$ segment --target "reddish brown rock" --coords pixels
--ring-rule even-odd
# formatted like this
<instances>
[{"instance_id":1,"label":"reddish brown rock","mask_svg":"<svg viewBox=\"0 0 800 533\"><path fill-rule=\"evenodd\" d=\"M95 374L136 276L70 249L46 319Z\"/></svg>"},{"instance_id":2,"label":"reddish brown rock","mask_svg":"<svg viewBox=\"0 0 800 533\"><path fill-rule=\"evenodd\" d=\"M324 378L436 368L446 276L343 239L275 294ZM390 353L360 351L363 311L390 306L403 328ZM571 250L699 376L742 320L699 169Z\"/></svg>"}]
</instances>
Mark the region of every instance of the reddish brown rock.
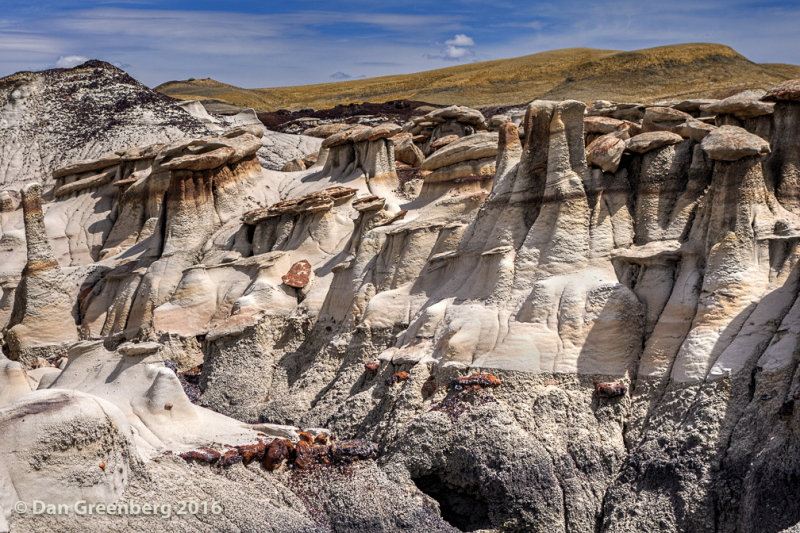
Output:
<instances>
[{"instance_id":1,"label":"reddish brown rock","mask_svg":"<svg viewBox=\"0 0 800 533\"><path fill-rule=\"evenodd\" d=\"M661 107L655 106L646 108L644 116L644 121L653 122L682 122L692 118L691 114L669 107Z\"/></svg>"},{"instance_id":2,"label":"reddish brown rock","mask_svg":"<svg viewBox=\"0 0 800 533\"><path fill-rule=\"evenodd\" d=\"M379 362L377 361L370 361L372 362L365 363L365 368L370 371L372 372L376 372L378 370L379 366Z\"/></svg>"},{"instance_id":3,"label":"reddish brown rock","mask_svg":"<svg viewBox=\"0 0 800 533\"><path fill-rule=\"evenodd\" d=\"M310 433L301 431L298 431L297 433L301 441L311 444L314 442L314 438Z\"/></svg>"},{"instance_id":4,"label":"reddish brown rock","mask_svg":"<svg viewBox=\"0 0 800 533\"><path fill-rule=\"evenodd\" d=\"M301 441L295 445L295 456L294 463L296 467L301 469L308 468L314 461L314 454L312 450L312 446L309 442Z\"/></svg>"},{"instance_id":5,"label":"reddish brown rock","mask_svg":"<svg viewBox=\"0 0 800 533\"><path fill-rule=\"evenodd\" d=\"M395 373L384 381L387 386L392 386L397 383L407 380L409 376L408 372L402 371L401 372Z\"/></svg>"},{"instance_id":6,"label":"reddish brown rock","mask_svg":"<svg viewBox=\"0 0 800 533\"><path fill-rule=\"evenodd\" d=\"M269 471L273 471L280 467L285 462L292 459L294 451L294 445L289 441L285 439L275 439L267 446L262 462L262 466Z\"/></svg>"},{"instance_id":7,"label":"reddish brown rock","mask_svg":"<svg viewBox=\"0 0 800 533\"><path fill-rule=\"evenodd\" d=\"M267 447L266 443L260 440L256 443L246 445L236 446L237 453L242 457L243 464L246 466L254 461L262 461Z\"/></svg>"},{"instance_id":8,"label":"reddish brown rock","mask_svg":"<svg viewBox=\"0 0 800 533\"><path fill-rule=\"evenodd\" d=\"M243 461L243 457L239 453L237 449L226 450L219 459L218 464L225 466L229 466Z\"/></svg>"},{"instance_id":9,"label":"reddish brown rock","mask_svg":"<svg viewBox=\"0 0 800 533\"><path fill-rule=\"evenodd\" d=\"M627 388L623 383L619 382L614 383L612 382L595 382L595 394L600 398L612 398L622 396L627 392Z\"/></svg>"},{"instance_id":10,"label":"reddish brown rock","mask_svg":"<svg viewBox=\"0 0 800 533\"><path fill-rule=\"evenodd\" d=\"M208 463L213 463L220 459L221 455L219 452L211 448L206 447L203 447L182 453L178 456L187 461L191 460Z\"/></svg>"},{"instance_id":11,"label":"reddish brown rock","mask_svg":"<svg viewBox=\"0 0 800 533\"><path fill-rule=\"evenodd\" d=\"M298 288L304 288L309 282L311 271L311 264L306 260L302 260L292 265L292 266L287 274L282 277L283 283L291 287Z\"/></svg>"},{"instance_id":12,"label":"reddish brown rock","mask_svg":"<svg viewBox=\"0 0 800 533\"><path fill-rule=\"evenodd\" d=\"M452 378L447 385L448 390L454 390L459 391L468 388L474 389L493 388L502 385L502 381L494 375L487 373L478 373L473 375Z\"/></svg>"},{"instance_id":13,"label":"reddish brown rock","mask_svg":"<svg viewBox=\"0 0 800 533\"><path fill-rule=\"evenodd\" d=\"M434 377L430 376L422 386L422 391L423 395L427 397L432 395L437 391L438 385Z\"/></svg>"}]
</instances>

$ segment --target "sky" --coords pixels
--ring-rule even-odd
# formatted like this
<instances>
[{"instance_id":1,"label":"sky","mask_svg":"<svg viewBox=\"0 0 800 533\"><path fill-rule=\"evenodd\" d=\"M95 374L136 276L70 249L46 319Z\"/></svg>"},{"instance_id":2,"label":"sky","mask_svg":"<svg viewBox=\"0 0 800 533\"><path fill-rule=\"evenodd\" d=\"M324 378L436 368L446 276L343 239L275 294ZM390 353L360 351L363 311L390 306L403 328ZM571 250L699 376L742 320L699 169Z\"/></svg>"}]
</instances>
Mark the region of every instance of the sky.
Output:
<instances>
[{"instance_id":1,"label":"sky","mask_svg":"<svg viewBox=\"0 0 800 533\"><path fill-rule=\"evenodd\" d=\"M0 0L0 77L19 71L74 66L88 59L101 59L119 66L150 87L170 80L207 77L249 88L320 83L434 69L469 62L519 56L558 48L581 47L627 50L687 42L713 42L727 44L753 61L800 64L800 0L757 2L731 0L621 1L558 0L554 2L457 0L449 1L382 0L326 1L292 0L222 1L194 0Z\"/></svg>"}]
</instances>

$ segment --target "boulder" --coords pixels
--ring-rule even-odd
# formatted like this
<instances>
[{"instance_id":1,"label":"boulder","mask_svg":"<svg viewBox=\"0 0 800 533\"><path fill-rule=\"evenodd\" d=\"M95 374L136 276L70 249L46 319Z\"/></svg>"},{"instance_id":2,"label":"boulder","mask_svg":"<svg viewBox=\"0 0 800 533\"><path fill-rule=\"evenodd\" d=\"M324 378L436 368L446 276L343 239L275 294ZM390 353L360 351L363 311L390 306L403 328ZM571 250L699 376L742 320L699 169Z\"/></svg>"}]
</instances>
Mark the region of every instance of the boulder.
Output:
<instances>
[{"instance_id":1,"label":"boulder","mask_svg":"<svg viewBox=\"0 0 800 533\"><path fill-rule=\"evenodd\" d=\"M676 133L685 138L688 138L696 142L700 142L708 134L717 129L716 126L695 119L691 119L672 128L672 132Z\"/></svg>"},{"instance_id":2,"label":"boulder","mask_svg":"<svg viewBox=\"0 0 800 533\"><path fill-rule=\"evenodd\" d=\"M4 191L0 191L0 212L9 212L15 210L15 203L14 199L9 191L2 190Z\"/></svg>"},{"instance_id":3,"label":"boulder","mask_svg":"<svg viewBox=\"0 0 800 533\"><path fill-rule=\"evenodd\" d=\"M770 89L762 96L761 100L766 102L789 101L800 102L800 79L795 79L793 80L788 80Z\"/></svg>"},{"instance_id":4,"label":"boulder","mask_svg":"<svg viewBox=\"0 0 800 533\"><path fill-rule=\"evenodd\" d=\"M456 141L460 138L458 135L448 135L443 137L442 137L435 140L430 143L430 148L435 151Z\"/></svg>"},{"instance_id":5,"label":"boulder","mask_svg":"<svg viewBox=\"0 0 800 533\"><path fill-rule=\"evenodd\" d=\"M303 159L293 159L285 164L281 169L282 172L293 172L305 170L307 168L305 163Z\"/></svg>"},{"instance_id":6,"label":"boulder","mask_svg":"<svg viewBox=\"0 0 800 533\"><path fill-rule=\"evenodd\" d=\"M330 148L352 142L352 137L363 137L365 141L367 136L371 132L372 128L365 125L356 125L344 130L342 130L326 138L322 143L322 148Z\"/></svg>"},{"instance_id":7,"label":"boulder","mask_svg":"<svg viewBox=\"0 0 800 533\"><path fill-rule=\"evenodd\" d=\"M705 112L715 114L729 114L741 119L746 119L773 113L774 103L760 101L766 95L766 91L743 91L714 103L703 105L699 108Z\"/></svg>"},{"instance_id":8,"label":"boulder","mask_svg":"<svg viewBox=\"0 0 800 533\"><path fill-rule=\"evenodd\" d=\"M683 138L678 134L665 131L655 131L642 133L631 138L626 141L626 150L638 153L645 153L665 146L682 142Z\"/></svg>"},{"instance_id":9,"label":"boulder","mask_svg":"<svg viewBox=\"0 0 800 533\"><path fill-rule=\"evenodd\" d=\"M485 121L484 117L480 111L464 106L453 105L445 108L435 110L424 116L425 120L435 123L442 122L449 120L456 120L456 121L477 126L483 125Z\"/></svg>"},{"instance_id":10,"label":"boulder","mask_svg":"<svg viewBox=\"0 0 800 533\"><path fill-rule=\"evenodd\" d=\"M603 171L610 172L616 172L626 147L626 142L613 134L604 134L593 141L586 147L586 158L588 164L600 167Z\"/></svg>"},{"instance_id":11,"label":"boulder","mask_svg":"<svg viewBox=\"0 0 800 533\"><path fill-rule=\"evenodd\" d=\"M461 138L439 150L431 155L423 161L422 168L429 170L433 170L460 162L485 158L493 158L497 154L498 134L495 132L484 132Z\"/></svg>"},{"instance_id":12,"label":"boulder","mask_svg":"<svg viewBox=\"0 0 800 533\"><path fill-rule=\"evenodd\" d=\"M625 121L605 116L588 116L584 118L584 131L587 133L596 133L607 134L622 128L625 127L627 123Z\"/></svg>"},{"instance_id":13,"label":"boulder","mask_svg":"<svg viewBox=\"0 0 800 533\"><path fill-rule=\"evenodd\" d=\"M352 124L340 123L331 123L329 124L325 124L313 127L303 131L303 135L326 139L334 134L342 131L351 128Z\"/></svg>"},{"instance_id":14,"label":"boulder","mask_svg":"<svg viewBox=\"0 0 800 533\"><path fill-rule=\"evenodd\" d=\"M688 113L699 112L702 106L712 104L719 102L719 99L688 99L680 102L674 105L673 107L678 110Z\"/></svg>"},{"instance_id":15,"label":"boulder","mask_svg":"<svg viewBox=\"0 0 800 533\"><path fill-rule=\"evenodd\" d=\"M414 142L411 133L401 133L389 138L394 142L396 160L407 164L413 167L417 167L421 166L425 158L424 154L421 150Z\"/></svg>"},{"instance_id":16,"label":"boulder","mask_svg":"<svg viewBox=\"0 0 800 533\"><path fill-rule=\"evenodd\" d=\"M701 147L711 159L725 161L735 161L745 157L752 156L764 155L770 152L769 143L760 137L750 133L742 128L734 126L721 126L706 136L701 143Z\"/></svg>"},{"instance_id":17,"label":"boulder","mask_svg":"<svg viewBox=\"0 0 800 533\"><path fill-rule=\"evenodd\" d=\"M654 122L680 122L693 118L690 114L679 110L668 107L649 107L645 109L644 120Z\"/></svg>"},{"instance_id":18,"label":"boulder","mask_svg":"<svg viewBox=\"0 0 800 533\"><path fill-rule=\"evenodd\" d=\"M498 114L491 117L488 122L489 127L494 128L499 128L501 125L512 121L509 115L503 114Z\"/></svg>"}]
</instances>

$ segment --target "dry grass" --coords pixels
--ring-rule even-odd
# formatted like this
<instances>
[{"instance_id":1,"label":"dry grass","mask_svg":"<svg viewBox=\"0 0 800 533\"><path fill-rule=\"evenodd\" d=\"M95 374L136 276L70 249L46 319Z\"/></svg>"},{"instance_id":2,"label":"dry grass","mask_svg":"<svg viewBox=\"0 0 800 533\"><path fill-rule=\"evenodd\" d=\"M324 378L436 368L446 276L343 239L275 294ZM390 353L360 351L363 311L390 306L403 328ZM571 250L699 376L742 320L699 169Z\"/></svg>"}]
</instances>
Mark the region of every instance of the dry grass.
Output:
<instances>
[{"instance_id":1,"label":"dry grass","mask_svg":"<svg viewBox=\"0 0 800 533\"><path fill-rule=\"evenodd\" d=\"M753 63L725 45L696 43L661 47L629 52L583 48L562 49L514 58L473 63L424 72L314 85L260 89L244 89L209 79L168 82L155 89L176 98L187 99L215 100L265 111L303 107L321 109L354 102L380 102L398 99L414 99L440 104L459 104L477 107L523 103L538 98L573 98L589 102L598 99L646 102L693 96L725 96L747 88L767 88L783 80L800 77L800 67L794 65Z\"/></svg>"}]
</instances>

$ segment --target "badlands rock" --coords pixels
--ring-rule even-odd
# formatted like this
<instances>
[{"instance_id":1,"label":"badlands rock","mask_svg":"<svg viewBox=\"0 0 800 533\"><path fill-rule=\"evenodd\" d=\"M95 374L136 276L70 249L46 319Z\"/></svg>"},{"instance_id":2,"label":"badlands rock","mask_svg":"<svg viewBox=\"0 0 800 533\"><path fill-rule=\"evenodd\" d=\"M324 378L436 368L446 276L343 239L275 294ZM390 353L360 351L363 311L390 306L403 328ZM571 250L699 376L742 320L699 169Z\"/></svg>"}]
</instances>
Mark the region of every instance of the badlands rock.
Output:
<instances>
[{"instance_id":1,"label":"badlands rock","mask_svg":"<svg viewBox=\"0 0 800 533\"><path fill-rule=\"evenodd\" d=\"M689 118L671 126L690 129L687 135L661 130L632 136L618 161L619 143L630 132L623 128L587 148L584 103L533 100L520 125L501 124L496 132L467 135L428 156L421 189L401 188L390 129L350 128L321 152L318 165L289 174L261 167L254 132L186 134L176 140L67 160L120 158L112 165L88 170L91 160L49 179L56 193L39 198L37 187L24 189L24 203L0 214L3 349L18 361L0 358L0 484L2 515L13 531L161 530L164 519L18 515L11 510L16 500L37 497L58 504L72 491L96 502L219 500L224 514L171 519L175 530L306 531L781 531L800 522L795 499L800 460L796 423L800 214L798 195L800 104L787 98L776 102L773 114L742 120L743 127L702 128ZM644 106L596 102L588 116L629 117L645 113ZM475 127L450 117L438 123L429 117L407 126L429 133L444 124ZM265 465L253 458L274 451Z\"/></svg>"},{"instance_id":2,"label":"badlands rock","mask_svg":"<svg viewBox=\"0 0 800 533\"><path fill-rule=\"evenodd\" d=\"M430 148L435 151L456 141L460 138L456 135L447 135L449 136L442 137L430 143Z\"/></svg>"},{"instance_id":3,"label":"badlands rock","mask_svg":"<svg viewBox=\"0 0 800 533\"><path fill-rule=\"evenodd\" d=\"M14 210L16 206L16 201L15 203L14 198L9 191L4 190L0 192L0 212L9 212Z\"/></svg>"}]
</instances>

